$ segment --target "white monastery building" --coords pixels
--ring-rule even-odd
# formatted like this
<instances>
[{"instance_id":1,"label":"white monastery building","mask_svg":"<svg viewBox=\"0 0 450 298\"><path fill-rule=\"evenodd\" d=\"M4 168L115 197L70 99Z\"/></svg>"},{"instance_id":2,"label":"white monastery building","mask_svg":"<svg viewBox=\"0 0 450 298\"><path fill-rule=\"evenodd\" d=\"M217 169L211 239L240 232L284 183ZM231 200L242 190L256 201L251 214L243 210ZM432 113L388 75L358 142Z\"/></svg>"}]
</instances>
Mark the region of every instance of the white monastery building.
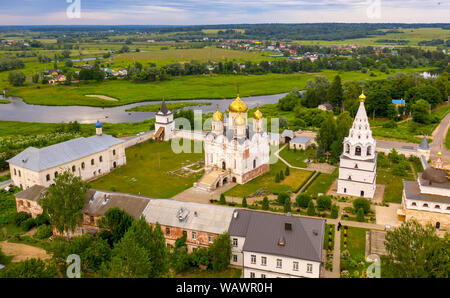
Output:
<instances>
[{"instance_id":1,"label":"white monastery building","mask_svg":"<svg viewBox=\"0 0 450 298\"><path fill-rule=\"evenodd\" d=\"M298 277L317 278L321 277L324 232L325 220L312 218L236 209L231 220L228 232L232 242L232 257L230 264L243 268L243 278L294 278Z\"/></svg>"},{"instance_id":2,"label":"white monastery building","mask_svg":"<svg viewBox=\"0 0 450 298\"><path fill-rule=\"evenodd\" d=\"M345 195L355 196L369 198L373 198L376 187L376 169L377 163L376 142L372 135L364 103L366 97L363 92L359 97L360 105L348 136L344 140L343 147L343 153L340 158L340 162L338 182L337 193Z\"/></svg>"},{"instance_id":3,"label":"white monastery building","mask_svg":"<svg viewBox=\"0 0 450 298\"><path fill-rule=\"evenodd\" d=\"M115 168L126 164L125 146L124 141L102 133L102 125L98 120L95 125L96 129L96 135L87 138L83 137L75 139L38 149L39 148L30 147L8 160L10 169L11 178L16 186L26 189L34 185L39 185L47 187L53 184L55 179L59 173L69 170L75 175L81 177L84 181L109 172Z\"/></svg>"}]
</instances>

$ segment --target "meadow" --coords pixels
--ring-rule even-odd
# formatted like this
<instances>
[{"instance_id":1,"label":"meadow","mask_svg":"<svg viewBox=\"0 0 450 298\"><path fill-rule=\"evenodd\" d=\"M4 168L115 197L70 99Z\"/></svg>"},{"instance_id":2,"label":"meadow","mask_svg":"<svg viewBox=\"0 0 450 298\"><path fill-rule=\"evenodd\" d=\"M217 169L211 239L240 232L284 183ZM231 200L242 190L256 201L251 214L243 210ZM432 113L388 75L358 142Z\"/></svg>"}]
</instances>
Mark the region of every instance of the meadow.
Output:
<instances>
[{"instance_id":1,"label":"meadow","mask_svg":"<svg viewBox=\"0 0 450 298\"><path fill-rule=\"evenodd\" d=\"M211 103L207 102L179 102L177 103L166 103L167 108L173 111L185 108L186 107L194 106L198 106L211 105ZM161 104L149 104L147 105L137 106L130 109L125 110L127 111L133 111L152 112L156 112L161 108Z\"/></svg>"}]
</instances>

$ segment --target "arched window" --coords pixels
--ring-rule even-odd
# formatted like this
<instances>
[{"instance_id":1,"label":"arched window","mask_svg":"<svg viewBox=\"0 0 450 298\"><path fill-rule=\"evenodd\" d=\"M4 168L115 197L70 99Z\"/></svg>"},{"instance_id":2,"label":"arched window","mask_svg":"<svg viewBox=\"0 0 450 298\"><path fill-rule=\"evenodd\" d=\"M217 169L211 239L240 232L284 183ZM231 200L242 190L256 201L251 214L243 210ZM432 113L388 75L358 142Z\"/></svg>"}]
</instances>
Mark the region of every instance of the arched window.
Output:
<instances>
[{"instance_id":1,"label":"arched window","mask_svg":"<svg viewBox=\"0 0 450 298\"><path fill-rule=\"evenodd\" d=\"M94 159L91 159L91 165L94 165Z\"/></svg>"},{"instance_id":2,"label":"arched window","mask_svg":"<svg viewBox=\"0 0 450 298\"><path fill-rule=\"evenodd\" d=\"M450 206L449 205L446 209L446 210L450 210Z\"/></svg>"},{"instance_id":3,"label":"arched window","mask_svg":"<svg viewBox=\"0 0 450 298\"><path fill-rule=\"evenodd\" d=\"M19 177L21 177L21 171L19 169L18 174L19 172Z\"/></svg>"},{"instance_id":4,"label":"arched window","mask_svg":"<svg viewBox=\"0 0 450 298\"><path fill-rule=\"evenodd\" d=\"M75 172L76 168L74 164L72 167L72 172Z\"/></svg>"},{"instance_id":5,"label":"arched window","mask_svg":"<svg viewBox=\"0 0 450 298\"><path fill-rule=\"evenodd\" d=\"M253 167L255 170L256 166L256 159L254 159L253 162Z\"/></svg>"},{"instance_id":6,"label":"arched window","mask_svg":"<svg viewBox=\"0 0 450 298\"><path fill-rule=\"evenodd\" d=\"M350 145L348 144L346 144L345 148L346 146L346 151L345 149L346 153L350 153Z\"/></svg>"},{"instance_id":7,"label":"arched window","mask_svg":"<svg viewBox=\"0 0 450 298\"><path fill-rule=\"evenodd\" d=\"M81 167L83 169L85 169L85 164L86 163L82 162Z\"/></svg>"},{"instance_id":8,"label":"arched window","mask_svg":"<svg viewBox=\"0 0 450 298\"><path fill-rule=\"evenodd\" d=\"M14 169L14 175L17 175L16 169Z\"/></svg>"},{"instance_id":9,"label":"arched window","mask_svg":"<svg viewBox=\"0 0 450 298\"><path fill-rule=\"evenodd\" d=\"M416 207L418 205L414 202L410 205Z\"/></svg>"},{"instance_id":10,"label":"arched window","mask_svg":"<svg viewBox=\"0 0 450 298\"><path fill-rule=\"evenodd\" d=\"M359 146L358 145L355 149L355 155L357 156L361 156L361 147Z\"/></svg>"},{"instance_id":11,"label":"arched window","mask_svg":"<svg viewBox=\"0 0 450 298\"><path fill-rule=\"evenodd\" d=\"M427 203L423 204L422 207L424 207L428 208L429 207Z\"/></svg>"},{"instance_id":12,"label":"arched window","mask_svg":"<svg viewBox=\"0 0 450 298\"><path fill-rule=\"evenodd\" d=\"M435 205L435 207L433 208L437 209L441 209L440 206L441 205Z\"/></svg>"},{"instance_id":13,"label":"arched window","mask_svg":"<svg viewBox=\"0 0 450 298\"><path fill-rule=\"evenodd\" d=\"M367 149L367 155L370 156L371 154L371 146L368 146Z\"/></svg>"},{"instance_id":14,"label":"arched window","mask_svg":"<svg viewBox=\"0 0 450 298\"><path fill-rule=\"evenodd\" d=\"M350 175L348 178L348 180L352 180Z\"/></svg>"},{"instance_id":15,"label":"arched window","mask_svg":"<svg viewBox=\"0 0 450 298\"><path fill-rule=\"evenodd\" d=\"M114 156L115 154L116 156L116 150L115 149L112 151Z\"/></svg>"},{"instance_id":16,"label":"arched window","mask_svg":"<svg viewBox=\"0 0 450 298\"><path fill-rule=\"evenodd\" d=\"M54 177L56 178L58 174L58 172L56 170L54 173Z\"/></svg>"},{"instance_id":17,"label":"arched window","mask_svg":"<svg viewBox=\"0 0 450 298\"><path fill-rule=\"evenodd\" d=\"M353 168L357 169L358 168L358 164L355 164L355 167Z\"/></svg>"},{"instance_id":18,"label":"arched window","mask_svg":"<svg viewBox=\"0 0 450 298\"><path fill-rule=\"evenodd\" d=\"M50 181L50 174L47 174L46 177L46 181Z\"/></svg>"},{"instance_id":19,"label":"arched window","mask_svg":"<svg viewBox=\"0 0 450 298\"><path fill-rule=\"evenodd\" d=\"M116 162L113 162L113 166L115 169L117 165Z\"/></svg>"},{"instance_id":20,"label":"arched window","mask_svg":"<svg viewBox=\"0 0 450 298\"><path fill-rule=\"evenodd\" d=\"M100 156L99 159L100 162L104 161L103 160L102 156Z\"/></svg>"}]
</instances>

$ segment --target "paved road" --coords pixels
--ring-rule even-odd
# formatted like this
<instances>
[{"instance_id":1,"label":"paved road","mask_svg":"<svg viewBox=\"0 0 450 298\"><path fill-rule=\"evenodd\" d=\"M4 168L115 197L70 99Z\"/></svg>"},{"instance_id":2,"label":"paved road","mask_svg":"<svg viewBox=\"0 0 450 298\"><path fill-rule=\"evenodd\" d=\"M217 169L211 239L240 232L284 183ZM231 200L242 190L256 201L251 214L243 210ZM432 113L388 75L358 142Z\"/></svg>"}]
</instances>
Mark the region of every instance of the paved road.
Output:
<instances>
[{"instance_id":1,"label":"paved road","mask_svg":"<svg viewBox=\"0 0 450 298\"><path fill-rule=\"evenodd\" d=\"M442 154L442 159L450 162L450 151L446 149L445 144L446 135L450 125L450 113L446 115L446 116L432 133L433 141L431 144L431 159L434 160L437 156L438 151L442 151L443 155Z\"/></svg>"}]
</instances>

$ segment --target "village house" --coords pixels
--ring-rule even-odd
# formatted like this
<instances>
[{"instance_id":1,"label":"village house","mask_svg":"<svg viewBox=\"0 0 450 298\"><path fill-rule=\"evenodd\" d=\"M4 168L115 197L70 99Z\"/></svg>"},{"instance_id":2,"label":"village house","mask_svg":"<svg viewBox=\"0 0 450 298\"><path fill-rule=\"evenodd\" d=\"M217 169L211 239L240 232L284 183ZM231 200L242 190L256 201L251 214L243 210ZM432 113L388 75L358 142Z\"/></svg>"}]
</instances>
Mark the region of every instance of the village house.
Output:
<instances>
[{"instance_id":1,"label":"village house","mask_svg":"<svg viewBox=\"0 0 450 298\"><path fill-rule=\"evenodd\" d=\"M102 134L102 126L100 122L96 122L96 135L87 138L82 137L39 149L34 147L29 147L12 158L8 160L11 178L16 186L25 189L30 187L36 184L48 187L53 184L55 179L59 173L69 170L75 175L80 177L84 180L88 180L109 172L113 169L126 164L126 159L124 141L111 136Z\"/></svg>"},{"instance_id":2,"label":"village house","mask_svg":"<svg viewBox=\"0 0 450 298\"><path fill-rule=\"evenodd\" d=\"M185 231L187 235L186 243L190 253L194 248L203 247L209 247L217 237L227 231L229 226L234 209L227 207L178 201L163 199L152 199L143 212L143 214L149 224L155 225L159 222L166 241L167 245L174 245L176 240L182 237Z\"/></svg>"},{"instance_id":3,"label":"village house","mask_svg":"<svg viewBox=\"0 0 450 298\"><path fill-rule=\"evenodd\" d=\"M333 111L333 107L332 105L328 103L323 103L325 104L321 104L317 107L319 110L328 111Z\"/></svg>"},{"instance_id":4,"label":"village house","mask_svg":"<svg viewBox=\"0 0 450 298\"><path fill-rule=\"evenodd\" d=\"M310 137L301 137L297 136L289 142L289 148L292 149L296 149L305 150L311 146L314 145L318 146L314 138Z\"/></svg>"},{"instance_id":5,"label":"village house","mask_svg":"<svg viewBox=\"0 0 450 298\"><path fill-rule=\"evenodd\" d=\"M319 278L322 268L323 244L325 221L321 219L294 216L247 210L235 210L228 230L232 243L232 257L230 263L232 265L243 267L243 278L257 278L300 277Z\"/></svg>"}]
</instances>

